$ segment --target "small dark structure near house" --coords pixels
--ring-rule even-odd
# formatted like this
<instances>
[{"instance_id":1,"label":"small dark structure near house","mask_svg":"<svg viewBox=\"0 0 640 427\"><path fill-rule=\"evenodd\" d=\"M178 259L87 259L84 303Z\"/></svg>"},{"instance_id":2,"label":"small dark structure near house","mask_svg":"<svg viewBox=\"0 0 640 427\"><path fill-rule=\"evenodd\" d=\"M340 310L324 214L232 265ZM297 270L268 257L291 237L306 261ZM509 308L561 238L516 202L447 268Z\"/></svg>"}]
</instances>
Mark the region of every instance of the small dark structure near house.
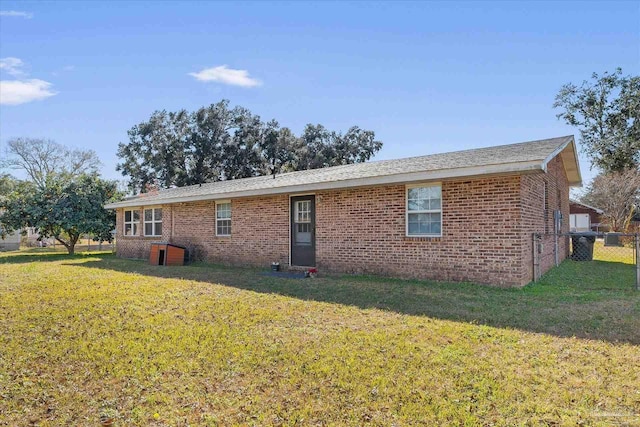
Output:
<instances>
[{"instance_id":1,"label":"small dark structure near house","mask_svg":"<svg viewBox=\"0 0 640 427\"><path fill-rule=\"evenodd\" d=\"M571 258L575 261L593 261L594 244L596 239L597 233L591 232L584 232L582 233L570 233L572 242L572 251Z\"/></svg>"},{"instance_id":2,"label":"small dark structure near house","mask_svg":"<svg viewBox=\"0 0 640 427\"><path fill-rule=\"evenodd\" d=\"M621 234L623 233L619 233L609 232L611 233L606 233L604 237L604 246L615 246L622 247L623 245L621 239Z\"/></svg>"},{"instance_id":3,"label":"small dark structure near house","mask_svg":"<svg viewBox=\"0 0 640 427\"><path fill-rule=\"evenodd\" d=\"M164 242L160 242L158 243L152 243L150 248L149 263L152 265L156 265L177 266L184 265L187 258L187 251L185 247L180 246Z\"/></svg>"}]
</instances>

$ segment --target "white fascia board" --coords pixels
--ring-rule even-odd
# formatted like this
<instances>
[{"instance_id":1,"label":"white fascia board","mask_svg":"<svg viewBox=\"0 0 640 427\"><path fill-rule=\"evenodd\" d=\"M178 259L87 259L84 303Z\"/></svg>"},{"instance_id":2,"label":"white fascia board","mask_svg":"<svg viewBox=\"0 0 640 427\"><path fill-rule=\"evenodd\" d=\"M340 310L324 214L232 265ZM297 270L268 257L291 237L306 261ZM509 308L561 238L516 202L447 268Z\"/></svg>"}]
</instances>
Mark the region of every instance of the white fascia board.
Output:
<instances>
[{"instance_id":1,"label":"white fascia board","mask_svg":"<svg viewBox=\"0 0 640 427\"><path fill-rule=\"evenodd\" d=\"M579 157L577 149L577 143L576 145L575 140L572 136L571 144L576 166L578 179L573 182L572 184L578 187L582 187L582 178L580 166L579 161Z\"/></svg>"},{"instance_id":2,"label":"white fascia board","mask_svg":"<svg viewBox=\"0 0 640 427\"><path fill-rule=\"evenodd\" d=\"M570 199L570 203L580 205L587 208L594 210L595 212L599 214L603 214L604 212L604 211L600 209L586 204L581 202Z\"/></svg>"},{"instance_id":3,"label":"white fascia board","mask_svg":"<svg viewBox=\"0 0 640 427\"><path fill-rule=\"evenodd\" d=\"M577 179L570 180L569 184L573 187L582 187L582 180L579 163L577 151L575 141L572 135L568 141L560 145L543 161L542 166L543 171L547 172L547 167L549 162L555 158L556 156L561 155L568 146L571 145L571 147L574 163L575 161ZM565 163L565 172L567 167Z\"/></svg>"},{"instance_id":4,"label":"white fascia board","mask_svg":"<svg viewBox=\"0 0 640 427\"><path fill-rule=\"evenodd\" d=\"M321 190L327 190L358 187L393 184L403 184L412 182L429 181L456 178L513 173L518 172L523 173L544 170L540 161L531 161L529 162L521 162L473 167L416 172L332 181L304 184L262 189L258 189L214 194L206 194L150 200L146 202L144 197L105 205L105 209L114 209L128 207L148 206L211 200L230 199L244 197L310 192Z\"/></svg>"},{"instance_id":5,"label":"white fascia board","mask_svg":"<svg viewBox=\"0 0 640 427\"><path fill-rule=\"evenodd\" d=\"M547 171L547 167L549 162L563 151L568 145L571 141L568 141L560 145L550 154L546 157L542 163L542 168L546 173Z\"/></svg>"}]
</instances>

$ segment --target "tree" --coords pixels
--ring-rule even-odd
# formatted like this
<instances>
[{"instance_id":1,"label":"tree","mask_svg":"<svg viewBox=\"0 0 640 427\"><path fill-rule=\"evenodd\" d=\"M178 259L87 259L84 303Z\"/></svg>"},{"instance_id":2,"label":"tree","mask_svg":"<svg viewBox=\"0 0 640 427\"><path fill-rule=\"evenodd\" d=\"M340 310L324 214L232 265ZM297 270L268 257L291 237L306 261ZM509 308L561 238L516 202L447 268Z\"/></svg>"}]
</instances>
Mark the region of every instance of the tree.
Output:
<instances>
[{"instance_id":1,"label":"tree","mask_svg":"<svg viewBox=\"0 0 640 427\"><path fill-rule=\"evenodd\" d=\"M9 174L0 174L0 207L2 202L6 200L9 196L16 188L21 182L17 180ZM8 230L3 227L0 222L0 239L5 239L8 233L13 230Z\"/></svg>"},{"instance_id":2,"label":"tree","mask_svg":"<svg viewBox=\"0 0 640 427\"><path fill-rule=\"evenodd\" d=\"M49 139L29 138L15 138L8 141L6 155L0 164L6 168L24 170L35 185L39 188L45 188L49 179L55 176L70 179L85 173L96 173L101 164L94 150L84 150L68 148Z\"/></svg>"},{"instance_id":3,"label":"tree","mask_svg":"<svg viewBox=\"0 0 640 427\"><path fill-rule=\"evenodd\" d=\"M582 198L583 202L601 209L604 211L603 218L610 226L613 231L625 232L628 229L631 219L640 208L640 171L637 169L628 169L621 172L614 172L598 175L593 181Z\"/></svg>"},{"instance_id":4,"label":"tree","mask_svg":"<svg viewBox=\"0 0 640 427\"><path fill-rule=\"evenodd\" d=\"M231 127L229 130L231 137L226 145L222 147L222 173L219 179L233 179L257 176L261 173L263 165L263 160L260 156L260 144L263 137L264 125L258 116L253 114L248 110L242 107L235 107L232 111Z\"/></svg>"},{"instance_id":5,"label":"tree","mask_svg":"<svg viewBox=\"0 0 640 427\"><path fill-rule=\"evenodd\" d=\"M18 182L15 178L8 174L0 174L0 199L4 198L14 189Z\"/></svg>"},{"instance_id":6,"label":"tree","mask_svg":"<svg viewBox=\"0 0 640 427\"><path fill-rule=\"evenodd\" d=\"M382 143L376 140L373 132L353 127L345 134L330 132L321 125L307 125L301 137L297 139L288 128L281 128L275 120L264 123L259 117L243 107L230 108L229 101L223 100L207 107L203 107L190 114L184 110L175 113L162 111L154 112L149 121L140 123L129 130L129 143L119 143L118 154L121 160L117 168L125 176L130 176L130 188L135 191L143 191L148 186L165 188L278 173L282 171L300 170L360 162L370 159L381 148Z\"/></svg>"},{"instance_id":7,"label":"tree","mask_svg":"<svg viewBox=\"0 0 640 427\"><path fill-rule=\"evenodd\" d=\"M298 142L294 148L295 160L294 164L296 170L305 170L364 162L370 159L382 146L382 142L375 140L375 132L363 130L356 126L352 127L344 134L327 130L324 126L307 124Z\"/></svg>"},{"instance_id":8,"label":"tree","mask_svg":"<svg viewBox=\"0 0 640 427\"><path fill-rule=\"evenodd\" d=\"M34 226L42 239L52 237L65 246L70 256L74 254L75 246L81 235L90 233L103 241L112 241L111 231L115 228L115 212L103 209L105 203L118 200L121 196L116 190L116 182L103 180L94 174L81 174L70 180L59 176L48 178L46 186L42 187L33 182L22 181L13 186L11 192L0 199L0 228L8 232Z\"/></svg>"},{"instance_id":9,"label":"tree","mask_svg":"<svg viewBox=\"0 0 640 427\"><path fill-rule=\"evenodd\" d=\"M263 160L262 174L267 175L269 174L274 176L280 172L286 172L294 170L296 138L289 128L280 128L278 121L272 120L265 125L262 137L259 144L260 155Z\"/></svg>"},{"instance_id":10,"label":"tree","mask_svg":"<svg viewBox=\"0 0 640 427\"><path fill-rule=\"evenodd\" d=\"M584 81L580 87L570 83L564 85L556 96L553 107L564 109L556 116L568 124L579 128L581 145L595 166L606 172L619 172L629 168L637 168L640 164L640 76L622 76L622 71L619 67L615 72L610 74L606 72L600 77L596 72L592 76L592 82Z\"/></svg>"}]
</instances>

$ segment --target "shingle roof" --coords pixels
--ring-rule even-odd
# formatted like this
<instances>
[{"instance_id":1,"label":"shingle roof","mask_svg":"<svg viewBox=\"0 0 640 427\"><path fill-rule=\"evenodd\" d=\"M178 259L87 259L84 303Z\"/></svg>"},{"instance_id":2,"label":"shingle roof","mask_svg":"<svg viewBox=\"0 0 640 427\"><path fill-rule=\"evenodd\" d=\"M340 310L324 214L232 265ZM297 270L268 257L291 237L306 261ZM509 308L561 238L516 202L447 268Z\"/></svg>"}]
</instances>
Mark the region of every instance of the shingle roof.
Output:
<instances>
[{"instance_id":1,"label":"shingle roof","mask_svg":"<svg viewBox=\"0 0 640 427\"><path fill-rule=\"evenodd\" d=\"M199 200L219 199L257 195L273 194L334 188L342 188L389 183L451 178L453 177L538 170L546 170L546 163L568 147L574 155L578 177L573 180L573 184L579 183L579 172L573 136L560 137L521 143L391 160L385 160L285 173L274 176L264 176L216 182L177 188L165 189L153 194L140 195L117 203L106 205L107 208L160 204Z\"/></svg>"}]
</instances>

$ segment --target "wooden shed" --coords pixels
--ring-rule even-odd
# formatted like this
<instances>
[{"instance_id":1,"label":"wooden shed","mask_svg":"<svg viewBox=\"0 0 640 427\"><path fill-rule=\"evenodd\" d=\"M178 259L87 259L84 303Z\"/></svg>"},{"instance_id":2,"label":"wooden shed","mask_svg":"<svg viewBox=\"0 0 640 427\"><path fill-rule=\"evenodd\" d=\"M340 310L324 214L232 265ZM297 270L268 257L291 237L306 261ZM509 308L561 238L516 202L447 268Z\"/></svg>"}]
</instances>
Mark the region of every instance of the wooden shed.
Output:
<instances>
[{"instance_id":1,"label":"wooden shed","mask_svg":"<svg viewBox=\"0 0 640 427\"><path fill-rule=\"evenodd\" d=\"M187 251L185 247L180 246L164 242L159 242L157 243L152 243L150 248L149 263L152 265L164 265L169 266L184 265L187 255Z\"/></svg>"}]
</instances>

